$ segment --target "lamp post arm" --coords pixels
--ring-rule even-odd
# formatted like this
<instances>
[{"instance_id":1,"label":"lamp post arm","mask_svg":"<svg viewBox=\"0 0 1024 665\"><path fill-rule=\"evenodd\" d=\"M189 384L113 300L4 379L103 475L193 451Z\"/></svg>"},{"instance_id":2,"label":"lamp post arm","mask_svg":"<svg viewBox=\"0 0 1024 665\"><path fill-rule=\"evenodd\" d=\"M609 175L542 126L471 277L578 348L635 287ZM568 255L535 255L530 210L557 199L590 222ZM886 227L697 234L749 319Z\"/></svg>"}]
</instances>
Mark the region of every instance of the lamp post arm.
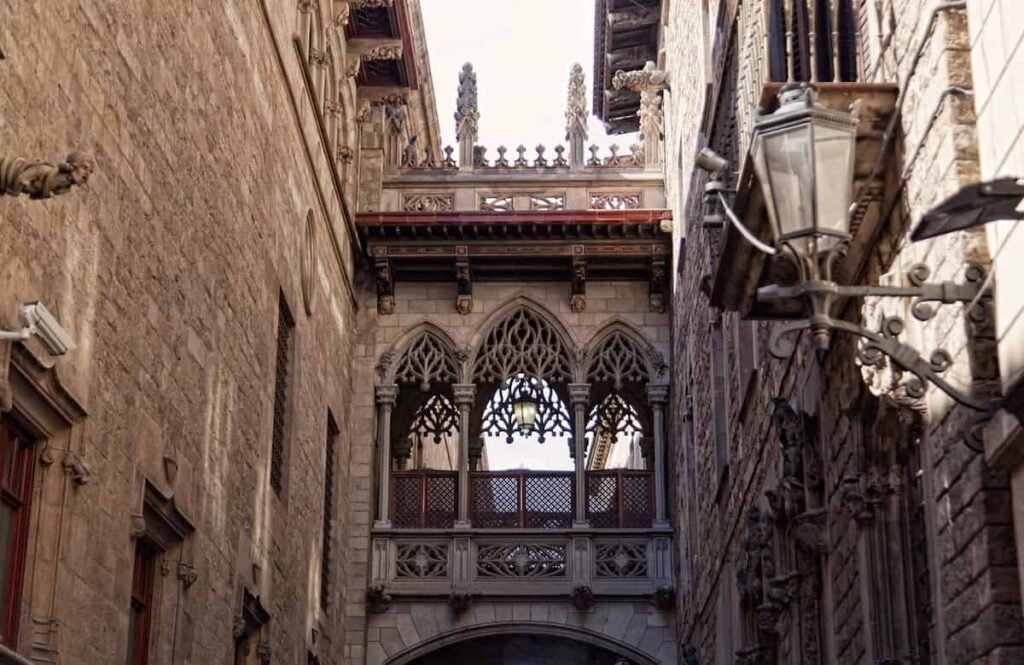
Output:
<instances>
[{"instance_id":1,"label":"lamp post arm","mask_svg":"<svg viewBox=\"0 0 1024 665\"><path fill-rule=\"evenodd\" d=\"M913 348L901 342L892 335L873 331L853 323L819 314L813 318L782 322L773 327L769 338L768 347L773 356L782 359L789 357L795 350L795 342L788 336L792 333L818 326L826 326L831 329L847 332L866 340L866 346L860 350L861 360L867 365L880 359L880 354L887 356L897 365L916 377L905 385L911 397L922 397L925 391L924 381L930 382L957 402L977 411L992 412L998 406L997 402L977 398L958 389L940 375L952 364L949 354L941 349L933 352L930 359L926 360Z\"/></svg>"},{"instance_id":2,"label":"lamp post arm","mask_svg":"<svg viewBox=\"0 0 1024 665\"><path fill-rule=\"evenodd\" d=\"M749 230L732 210L728 204L722 192L718 191L716 195L719 202L731 224L741 233L741 235L757 249L765 254L772 255L777 254L776 249L765 243L759 239Z\"/></svg>"}]
</instances>

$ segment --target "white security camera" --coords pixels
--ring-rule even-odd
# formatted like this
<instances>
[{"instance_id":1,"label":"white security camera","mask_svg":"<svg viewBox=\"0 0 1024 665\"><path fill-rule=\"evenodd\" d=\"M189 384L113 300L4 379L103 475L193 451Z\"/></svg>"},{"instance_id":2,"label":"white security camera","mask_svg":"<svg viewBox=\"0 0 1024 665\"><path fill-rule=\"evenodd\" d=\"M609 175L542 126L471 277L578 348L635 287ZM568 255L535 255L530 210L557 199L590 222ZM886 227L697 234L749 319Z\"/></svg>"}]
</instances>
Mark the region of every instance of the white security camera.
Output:
<instances>
[{"instance_id":1,"label":"white security camera","mask_svg":"<svg viewBox=\"0 0 1024 665\"><path fill-rule=\"evenodd\" d=\"M52 355L64 355L76 347L75 343L68 332L56 319L42 303L36 301L23 304L20 310L20 319L24 327L25 338L32 335L38 336Z\"/></svg>"},{"instance_id":2,"label":"white security camera","mask_svg":"<svg viewBox=\"0 0 1024 665\"><path fill-rule=\"evenodd\" d=\"M717 175L722 173L729 167L729 162L710 148L706 147L700 151L696 160L696 165L701 169L713 175Z\"/></svg>"}]
</instances>

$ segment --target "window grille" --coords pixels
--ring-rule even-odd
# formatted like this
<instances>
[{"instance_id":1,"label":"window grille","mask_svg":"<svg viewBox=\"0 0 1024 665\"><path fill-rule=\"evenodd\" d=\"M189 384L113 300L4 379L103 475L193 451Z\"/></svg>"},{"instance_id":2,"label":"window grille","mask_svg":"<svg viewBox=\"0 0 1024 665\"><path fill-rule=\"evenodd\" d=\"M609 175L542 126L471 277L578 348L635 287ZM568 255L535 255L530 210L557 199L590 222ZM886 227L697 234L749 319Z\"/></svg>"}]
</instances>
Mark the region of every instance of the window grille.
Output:
<instances>
[{"instance_id":1,"label":"window grille","mask_svg":"<svg viewBox=\"0 0 1024 665\"><path fill-rule=\"evenodd\" d=\"M275 388L273 410L273 422L270 477L270 483L275 492L279 494L282 492L285 457L287 403L290 390L292 352L295 322L282 292L279 297L276 358L275 371Z\"/></svg>"},{"instance_id":2,"label":"window grille","mask_svg":"<svg viewBox=\"0 0 1024 665\"><path fill-rule=\"evenodd\" d=\"M328 411L325 454L324 494L321 565L321 588L320 599L321 607L325 609L329 605L331 586L331 567L333 536L333 515L335 476L335 465L337 442L340 431L332 415Z\"/></svg>"}]
</instances>

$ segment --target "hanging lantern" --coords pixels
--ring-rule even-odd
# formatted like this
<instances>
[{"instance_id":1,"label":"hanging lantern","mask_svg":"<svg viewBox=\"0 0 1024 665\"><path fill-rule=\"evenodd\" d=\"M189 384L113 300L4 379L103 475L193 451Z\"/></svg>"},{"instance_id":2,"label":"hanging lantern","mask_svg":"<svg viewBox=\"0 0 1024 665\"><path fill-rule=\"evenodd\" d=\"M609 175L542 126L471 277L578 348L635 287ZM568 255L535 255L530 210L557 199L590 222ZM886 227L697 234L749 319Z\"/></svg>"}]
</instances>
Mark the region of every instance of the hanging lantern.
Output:
<instances>
[{"instance_id":1,"label":"hanging lantern","mask_svg":"<svg viewBox=\"0 0 1024 665\"><path fill-rule=\"evenodd\" d=\"M523 378L517 387L513 402L513 407L515 420L521 431L531 431L535 428L538 408L538 402L528 378Z\"/></svg>"}]
</instances>

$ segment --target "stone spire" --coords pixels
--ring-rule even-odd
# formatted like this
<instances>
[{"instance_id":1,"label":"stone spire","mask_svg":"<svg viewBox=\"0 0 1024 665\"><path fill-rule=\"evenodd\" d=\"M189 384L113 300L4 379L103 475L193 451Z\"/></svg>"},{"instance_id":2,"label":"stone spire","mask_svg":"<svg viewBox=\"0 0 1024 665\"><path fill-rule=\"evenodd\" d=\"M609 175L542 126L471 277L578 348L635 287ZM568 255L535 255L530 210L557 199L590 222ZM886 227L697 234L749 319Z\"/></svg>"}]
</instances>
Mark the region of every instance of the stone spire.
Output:
<instances>
[{"instance_id":1,"label":"stone spire","mask_svg":"<svg viewBox=\"0 0 1024 665\"><path fill-rule=\"evenodd\" d=\"M575 63L571 69L568 86L566 118L566 139L569 143L569 161L572 168L581 167L584 162L584 143L588 137L587 124L587 110L585 78L581 64Z\"/></svg>"},{"instance_id":2,"label":"stone spire","mask_svg":"<svg viewBox=\"0 0 1024 665\"><path fill-rule=\"evenodd\" d=\"M477 95L477 79L471 63L465 63L459 75L459 81L456 111L454 117L456 124L456 136L459 142L460 164L461 168L472 168L473 162L473 148L478 138L478 129L479 115Z\"/></svg>"}]
</instances>

